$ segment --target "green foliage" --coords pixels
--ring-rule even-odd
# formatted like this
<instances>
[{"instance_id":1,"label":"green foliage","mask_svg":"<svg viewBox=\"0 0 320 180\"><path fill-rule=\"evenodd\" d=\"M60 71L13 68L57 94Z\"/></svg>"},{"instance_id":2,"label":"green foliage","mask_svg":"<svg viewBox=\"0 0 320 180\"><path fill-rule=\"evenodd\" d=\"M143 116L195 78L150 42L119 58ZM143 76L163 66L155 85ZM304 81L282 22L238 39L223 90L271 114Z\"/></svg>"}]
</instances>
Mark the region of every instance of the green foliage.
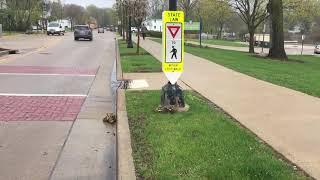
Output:
<instances>
[{"instance_id":1,"label":"green foliage","mask_svg":"<svg viewBox=\"0 0 320 180\"><path fill-rule=\"evenodd\" d=\"M71 20L72 25L79 24L86 24L90 17L89 16L87 12L84 7L78 5L72 4L66 4L64 7L64 17L66 17Z\"/></svg>"},{"instance_id":2,"label":"green foliage","mask_svg":"<svg viewBox=\"0 0 320 180\"><path fill-rule=\"evenodd\" d=\"M227 22L230 18L232 14L232 10L228 3L228 1L214 0L202 0L201 2L200 0L199 12L203 20L204 24L204 31L209 31L214 27L215 31L218 32L218 37L221 38L221 34L224 27Z\"/></svg>"},{"instance_id":3,"label":"green foliage","mask_svg":"<svg viewBox=\"0 0 320 180\"><path fill-rule=\"evenodd\" d=\"M286 24L289 28L291 28L296 25L298 25L301 29L303 33L309 33L315 20L315 18L320 16L320 10L319 12L320 6L320 1L316 0L283 0L284 6L284 17Z\"/></svg>"},{"instance_id":4,"label":"green foliage","mask_svg":"<svg viewBox=\"0 0 320 180\"><path fill-rule=\"evenodd\" d=\"M49 18L49 22L51 21L55 21L59 19L63 19L63 7L61 3L61 0L58 0L58 2L51 2L50 1L49 6L51 10L51 14L50 12L51 16Z\"/></svg>"},{"instance_id":5,"label":"green foliage","mask_svg":"<svg viewBox=\"0 0 320 180\"><path fill-rule=\"evenodd\" d=\"M1 0L3 1L0 1L1 8L0 9L0 23L4 25L3 26L4 30L13 31L25 31L30 28L30 26L40 19L42 12L42 1L40 0L13 0L7 1Z\"/></svg>"},{"instance_id":6,"label":"green foliage","mask_svg":"<svg viewBox=\"0 0 320 180\"><path fill-rule=\"evenodd\" d=\"M268 180L271 179L307 179L300 172L294 171L293 167L286 163L273 153L273 151L257 139L254 135L243 128L233 121L222 112L210 105L202 98L191 92L185 91L185 100L190 106L189 112L171 114L169 113L159 113L155 111L160 102L160 91L130 91L126 93L127 103L127 109L132 140L133 156L138 179L262 179Z\"/></svg>"}]
</instances>

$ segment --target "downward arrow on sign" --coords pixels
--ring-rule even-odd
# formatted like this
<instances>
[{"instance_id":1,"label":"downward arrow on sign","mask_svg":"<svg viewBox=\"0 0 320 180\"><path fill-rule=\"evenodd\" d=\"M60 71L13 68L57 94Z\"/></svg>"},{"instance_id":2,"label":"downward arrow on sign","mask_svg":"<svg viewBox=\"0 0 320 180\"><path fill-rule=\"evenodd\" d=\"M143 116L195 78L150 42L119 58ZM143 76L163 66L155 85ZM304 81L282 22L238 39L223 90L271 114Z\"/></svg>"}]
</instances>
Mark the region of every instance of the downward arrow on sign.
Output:
<instances>
[{"instance_id":1,"label":"downward arrow on sign","mask_svg":"<svg viewBox=\"0 0 320 180\"><path fill-rule=\"evenodd\" d=\"M167 26L173 38L175 38L180 29L180 26Z\"/></svg>"}]
</instances>

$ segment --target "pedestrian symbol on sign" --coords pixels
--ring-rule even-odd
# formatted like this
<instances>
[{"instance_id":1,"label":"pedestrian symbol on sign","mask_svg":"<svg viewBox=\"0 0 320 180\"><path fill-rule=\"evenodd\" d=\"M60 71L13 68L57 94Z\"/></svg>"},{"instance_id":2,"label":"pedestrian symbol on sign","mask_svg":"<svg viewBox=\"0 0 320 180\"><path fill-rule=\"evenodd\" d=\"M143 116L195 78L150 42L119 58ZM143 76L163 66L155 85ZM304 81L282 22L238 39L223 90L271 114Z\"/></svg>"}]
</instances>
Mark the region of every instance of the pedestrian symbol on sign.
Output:
<instances>
[{"instance_id":1,"label":"pedestrian symbol on sign","mask_svg":"<svg viewBox=\"0 0 320 180\"><path fill-rule=\"evenodd\" d=\"M174 56L176 60L177 58L177 50L173 45L172 47L172 51L169 53L172 53L171 59L173 59Z\"/></svg>"}]
</instances>

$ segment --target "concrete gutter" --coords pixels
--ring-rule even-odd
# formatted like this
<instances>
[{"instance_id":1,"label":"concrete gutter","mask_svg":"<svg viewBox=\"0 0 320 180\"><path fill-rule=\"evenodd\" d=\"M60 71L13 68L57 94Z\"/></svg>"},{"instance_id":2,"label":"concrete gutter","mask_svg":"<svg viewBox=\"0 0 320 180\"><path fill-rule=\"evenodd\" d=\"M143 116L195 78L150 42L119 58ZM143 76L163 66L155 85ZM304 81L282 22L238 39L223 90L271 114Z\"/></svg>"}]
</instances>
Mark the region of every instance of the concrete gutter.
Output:
<instances>
[{"instance_id":1,"label":"concrete gutter","mask_svg":"<svg viewBox=\"0 0 320 180\"><path fill-rule=\"evenodd\" d=\"M127 114L126 107L126 103L125 90L119 88L117 91L117 104L116 108L117 116L117 163L118 161L117 168L117 179L120 180L135 180L136 178L135 169L132 154L131 140ZM115 40L116 46L116 60L117 78L118 82L123 80L123 75L121 67L119 49L118 43L117 39Z\"/></svg>"}]
</instances>

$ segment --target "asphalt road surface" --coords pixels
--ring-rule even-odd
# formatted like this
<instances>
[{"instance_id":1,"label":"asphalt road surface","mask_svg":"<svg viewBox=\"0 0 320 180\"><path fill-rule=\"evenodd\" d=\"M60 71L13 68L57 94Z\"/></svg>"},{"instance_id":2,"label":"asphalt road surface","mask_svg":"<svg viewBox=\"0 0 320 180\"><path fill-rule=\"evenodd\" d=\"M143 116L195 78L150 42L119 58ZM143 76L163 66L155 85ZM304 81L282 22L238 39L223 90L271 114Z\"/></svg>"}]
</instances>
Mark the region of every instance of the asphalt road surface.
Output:
<instances>
[{"instance_id":1,"label":"asphalt road surface","mask_svg":"<svg viewBox=\"0 0 320 180\"><path fill-rule=\"evenodd\" d=\"M0 176L0 180L35 180L58 179L115 179L115 138L111 136L105 140L108 144L102 144L103 153L98 155L94 161L81 159L82 162L76 162L75 167L80 166L90 170L74 176L63 176L63 172L53 178L54 170L59 168L59 160L63 155L62 151L65 146L74 151L69 157L72 162L72 158L79 159L76 155L84 156L80 153L83 149L74 150L71 146L78 147L77 144L67 143L85 132L96 131L89 120L87 126L74 124L89 93L97 77L97 72L104 66L105 75L99 77L101 81L95 87L94 91L99 92L99 87L110 86L110 78L114 60L114 33L107 32L103 34L94 33L94 41L74 41L72 33L68 33L64 36L37 37L29 36L20 36L15 39L7 40L0 45L7 45L21 50L21 54L0 57ZM105 127L96 127L103 132L113 133L114 127L105 125ZM89 149L94 153L102 150L82 144L83 147ZM101 93L107 97L112 95L109 87ZM97 138L91 137L90 141L99 143ZM105 159L105 165L99 162L101 158ZM72 171L72 169L66 167L65 171ZM99 168L108 170L99 171ZM93 167L92 162L97 162Z\"/></svg>"}]
</instances>

